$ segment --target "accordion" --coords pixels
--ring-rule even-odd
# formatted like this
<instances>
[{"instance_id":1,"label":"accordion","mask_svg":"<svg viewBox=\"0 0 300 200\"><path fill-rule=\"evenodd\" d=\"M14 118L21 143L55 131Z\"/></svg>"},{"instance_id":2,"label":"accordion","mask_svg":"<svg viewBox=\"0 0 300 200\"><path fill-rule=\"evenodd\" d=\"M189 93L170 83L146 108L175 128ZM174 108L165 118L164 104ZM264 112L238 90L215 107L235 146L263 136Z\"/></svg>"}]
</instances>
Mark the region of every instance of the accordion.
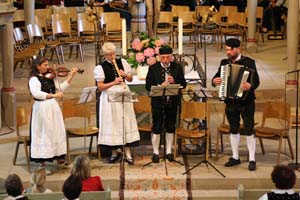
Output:
<instances>
[{"instance_id":1,"label":"accordion","mask_svg":"<svg viewBox=\"0 0 300 200\"><path fill-rule=\"evenodd\" d=\"M241 87L242 84L246 82L250 74L250 72L249 68L242 65L232 64L228 64L226 65L222 65L221 68L220 77L222 81L219 90L219 96L220 100L225 100L225 98L236 99L242 98L243 96L243 91Z\"/></svg>"}]
</instances>

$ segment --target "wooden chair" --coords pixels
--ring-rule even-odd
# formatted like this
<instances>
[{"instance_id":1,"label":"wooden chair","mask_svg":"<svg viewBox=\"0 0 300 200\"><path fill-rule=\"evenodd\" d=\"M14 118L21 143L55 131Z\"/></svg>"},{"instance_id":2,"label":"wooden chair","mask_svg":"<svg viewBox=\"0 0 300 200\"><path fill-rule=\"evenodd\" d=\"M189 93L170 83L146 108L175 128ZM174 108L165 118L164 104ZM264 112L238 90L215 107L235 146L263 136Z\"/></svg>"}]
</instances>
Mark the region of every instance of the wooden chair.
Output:
<instances>
[{"instance_id":1,"label":"wooden chair","mask_svg":"<svg viewBox=\"0 0 300 200\"><path fill-rule=\"evenodd\" d=\"M216 156L218 159L219 151L219 145L221 145L221 152L224 152L224 147L223 136L226 135L230 135L230 126L227 120L227 119L225 111L225 104L224 106L222 116L222 121L218 127L217 128L218 134L217 132L216 145ZM243 123L241 123L240 126L240 128L244 128ZM256 125L259 123L255 122L255 126Z\"/></svg>"},{"instance_id":2,"label":"wooden chair","mask_svg":"<svg viewBox=\"0 0 300 200\"><path fill-rule=\"evenodd\" d=\"M174 18L178 17L180 13L190 11L189 7L187 6L182 6L172 5L172 7L171 11ZM176 19L174 22L177 23Z\"/></svg>"},{"instance_id":3,"label":"wooden chair","mask_svg":"<svg viewBox=\"0 0 300 200\"><path fill-rule=\"evenodd\" d=\"M84 62L83 51L81 41L78 37L72 37L72 35L70 19L68 16L69 15L58 14L54 15L53 13L52 18L52 23L53 37L60 42L60 47L62 55L62 63L64 63L63 47L61 46L68 46L72 49L70 49L69 59L71 58L73 46L76 46L79 51L81 59L81 62Z\"/></svg>"},{"instance_id":4,"label":"wooden chair","mask_svg":"<svg viewBox=\"0 0 300 200\"><path fill-rule=\"evenodd\" d=\"M20 144L23 144L24 146L24 150L26 158L28 172L30 172L30 163L29 150L28 150L30 147L30 138L29 133L28 131L28 135L21 135L20 132L20 128L29 124L29 113L26 107L24 106L18 106L16 109L16 124L17 142L13 160L13 165L16 165L16 162L19 148Z\"/></svg>"},{"instance_id":5,"label":"wooden chair","mask_svg":"<svg viewBox=\"0 0 300 200\"><path fill-rule=\"evenodd\" d=\"M143 115L142 117L146 118L145 117L145 115L150 115L149 118L148 122L145 122L145 120L141 121L143 122L138 122L138 128L140 132L152 132L151 112L151 106L150 97L148 96L137 96L138 102L133 103L135 112L138 115Z\"/></svg>"},{"instance_id":6,"label":"wooden chair","mask_svg":"<svg viewBox=\"0 0 300 200\"><path fill-rule=\"evenodd\" d=\"M219 11L220 14L223 19L223 20L221 21L226 22L226 19L230 13L237 13L238 11L238 10L237 6L220 6Z\"/></svg>"},{"instance_id":7,"label":"wooden chair","mask_svg":"<svg viewBox=\"0 0 300 200\"><path fill-rule=\"evenodd\" d=\"M14 28L19 27L23 29L24 31L25 21L24 9L18 9L14 12L13 17L13 24Z\"/></svg>"},{"instance_id":8,"label":"wooden chair","mask_svg":"<svg viewBox=\"0 0 300 200\"><path fill-rule=\"evenodd\" d=\"M122 42L122 20L120 16L120 13L116 12L104 12L102 15L103 29L104 39L105 41L116 42Z\"/></svg>"},{"instance_id":9,"label":"wooden chair","mask_svg":"<svg viewBox=\"0 0 300 200\"><path fill-rule=\"evenodd\" d=\"M183 35L188 34L190 35L190 40L193 35L193 39L195 40L195 12L189 11L185 12L179 13L178 17L182 19L183 25ZM178 35L178 22L175 29L174 27L174 35L173 37L174 45L173 44L174 48L176 43L177 45Z\"/></svg>"},{"instance_id":10,"label":"wooden chair","mask_svg":"<svg viewBox=\"0 0 300 200\"><path fill-rule=\"evenodd\" d=\"M14 40L15 40L17 46L30 49L33 50L37 50L39 51L42 56L45 48L45 45L40 43L31 43L25 40L25 39L22 32L21 28L17 27L19 28L14 28L13 31Z\"/></svg>"},{"instance_id":11,"label":"wooden chair","mask_svg":"<svg viewBox=\"0 0 300 200\"><path fill-rule=\"evenodd\" d=\"M51 15L49 20L47 17L48 16L35 16L34 19L34 23L36 24L42 29L44 37L48 39L49 38L51 38L52 40L53 35L51 21Z\"/></svg>"},{"instance_id":12,"label":"wooden chair","mask_svg":"<svg viewBox=\"0 0 300 200\"><path fill-rule=\"evenodd\" d=\"M30 72L31 61L35 56L39 55L39 53L40 49L36 48L28 48L29 46L24 40L23 34L20 28L16 28L13 30L14 38L13 36L14 40L14 72L20 63L20 68L22 68L22 67L25 62L28 63L28 68Z\"/></svg>"},{"instance_id":13,"label":"wooden chair","mask_svg":"<svg viewBox=\"0 0 300 200\"><path fill-rule=\"evenodd\" d=\"M276 101L276 102L267 101L264 105L262 120L261 126L260 126L255 129L256 131L256 137L259 139L263 155L265 151L263 144L263 139L267 139L276 140L279 142L277 159L277 163L278 165L280 160L281 148L283 139L287 139L288 144L291 155L291 159L294 159L293 148L292 150L291 140L289 135L289 131L291 127L291 109L290 105L285 103L286 102ZM278 127L273 127L276 125L273 123L269 122L273 120L277 120L275 122Z\"/></svg>"},{"instance_id":14,"label":"wooden chair","mask_svg":"<svg viewBox=\"0 0 300 200\"><path fill-rule=\"evenodd\" d=\"M167 12L161 11L160 14L158 23L157 27L156 34L168 34L169 36L169 43L171 43L172 39L172 29L173 31L172 23L173 17L171 12Z\"/></svg>"},{"instance_id":15,"label":"wooden chair","mask_svg":"<svg viewBox=\"0 0 300 200\"><path fill-rule=\"evenodd\" d=\"M80 37L82 42L85 44L88 43L95 43L95 35L97 31L98 33L98 28L96 22L94 21L89 21L86 13L78 13L77 18L77 22L78 28L77 26L78 33L78 37Z\"/></svg>"},{"instance_id":16,"label":"wooden chair","mask_svg":"<svg viewBox=\"0 0 300 200\"><path fill-rule=\"evenodd\" d=\"M201 22L196 22L197 29L196 32L198 36L198 41L200 37L200 41L198 46L199 48L199 44L202 49L202 43L203 37L207 35L211 35L212 39L211 41L215 40L216 42L217 49L219 49L220 37L219 39L220 33L219 25L220 23L220 13L215 13L212 18L215 23L216 24L209 25L205 25L204 19L205 20L204 16L200 16L201 20ZM200 11L203 12L205 11ZM199 15L198 18L199 20Z\"/></svg>"},{"instance_id":17,"label":"wooden chair","mask_svg":"<svg viewBox=\"0 0 300 200\"><path fill-rule=\"evenodd\" d=\"M63 115L65 122L66 123L72 123L72 127L68 127L66 124L67 143L67 158L69 163L70 161L71 152L70 149L70 144L69 142L70 138L80 137L84 137L84 140L87 138L85 137L91 137L89 149L89 153L91 153L91 151L93 140L94 135L98 138L98 133L99 131L97 127L90 126L91 122L91 118L90 107L88 103L82 104L78 104L78 100L64 100L62 110ZM97 155L99 160L101 159L100 150L97 144ZM82 124L78 123L78 119L79 120L83 123ZM84 145L87 143L84 141Z\"/></svg>"},{"instance_id":18,"label":"wooden chair","mask_svg":"<svg viewBox=\"0 0 300 200\"><path fill-rule=\"evenodd\" d=\"M235 12L231 12L233 13L229 13L227 17L227 21L223 23L223 22L221 23L220 28L220 33L221 49L223 46L222 38L223 36L225 41L227 38L225 37L229 36L236 37L240 37L241 39L241 46L243 46L242 43L247 40L246 38L246 34L244 26L245 26L245 14L243 13Z\"/></svg>"},{"instance_id":19,"label":"wooden chair","mask_svg":"<svg viewBox=\"0 0 300 200\"><path fill-rule=\"evenodd\" d=\"M44 39L44 35L42 29L37 25L39 24L29 24L26 26L29 39L32 45L33 44L43 44L45 49L44 52L45 54L46 52L46 50L49 49L51 50L51 56L50 61L51 59L52 61L54 50L57 57L57 59L60 65L61 62L59 54L59 47L60 43L58 41L46 40Z\"/></svg>"},{"instance_id":20,"label":"wooden chair","mask_svg":"<svg viewBox=\"0 0 300 200\"><path fill-rule=\"evenodd\" d=\"M197 102L191 101L193 102L182 102L181 112L180 119L180 127L176 129L175 140L175 148L174 152L175 158L177 155L177 150L176 145L178 140L187 139L200 139L205 141L206 143L206 150L205 155L207 160L208 156L208 145L210 141L210 137L209 122L210 119L209 114L209 107L207 103L205 102ZM185 125L185 120L187 119L205 120L206 124L206 129L199 129L199 126L195 128L195 127L190 128L190 127ZM178 142L178 148L180 152L181 150L181 141Z\"/></svg>"},{"instance_id":21,"label":"wooden chair","mask_svg":"<svg viewBox=\"0 0 300 200\"><path fill-rule=\"evenodd\" d=\"M218 134L217 132L216 147L216 156L218 159L219 151L219 145L221 141L221 152L224 152L223 135L226 134L224 135L229 135L230 133L230 127L226 118L225 110L225 106L224 105L224 110L222 116L222 120L221 124L217 127Z\"/></svg>"},{"instance_id":22,"label":"wooden chair","mask_svg":"<svg viewBox=\"0 0 300 200\"><path fill-rule=\"evenodd\" d=\"M200 19L201 23L203 18L209 11L210 6L197 6L195 9L197 19L201 18Z\"/></svg>"}]
</instances>

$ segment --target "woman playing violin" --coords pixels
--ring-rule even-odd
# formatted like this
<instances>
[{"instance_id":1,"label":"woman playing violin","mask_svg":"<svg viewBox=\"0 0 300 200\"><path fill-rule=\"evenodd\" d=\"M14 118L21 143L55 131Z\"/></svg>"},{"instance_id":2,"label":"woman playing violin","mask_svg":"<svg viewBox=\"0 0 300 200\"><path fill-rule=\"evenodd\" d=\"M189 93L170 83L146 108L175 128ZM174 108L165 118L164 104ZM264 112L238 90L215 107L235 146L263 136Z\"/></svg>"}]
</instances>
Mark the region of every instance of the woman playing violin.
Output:
<instances>
[{"instance_id":1,"label":"woman playing violin","mask_svg":"<svg viewBox=\"0 0 300 200\"><path fill-rule=\"evenodd\" d=\"M97 83L98 88L101 92L99 110L99 131L98 144L102 145L113 152L108 160L109 163L113 163L117 161L119 157L117 153L117 149L125 145L125 151L126 161L131 165L133 165L133 159L130 152L130 147L137 146L140 139L137 124L132 102L115 102L108 102L108 95L117 92L130 92L129 87L123 81L126 80L132 82L132 77L130 65L123 59L116 59L116 47L113 43L107 42L102 47L102 49L105 59L100 65L96 66L94 73L94 77ZM123 125L123 119L124 123L124 128Z\"/></svg>"},{"instance_id":2,"label":"woman playing violin","mask_svg":"<svg viewBox=\"0 0 300 200\"><path fill-rule=\"evenodd\" d=\"M57 77L52 79L47 78L44 76L48 73L49 63L47 58L37 57L33 61L29 79L29 86L30 92L34 99L35 100L32 109L31 122L30 126L31 144L31 160L40 163L40 168L45 168L45 162L50 161L57 160L58 167L63 168L68 168L68 164L65 162L66 148L66 136L64 122L61 110L55 98L61 98L63 95L63 91L68 88L73 78L78 70L77 68L72 68L69 76L64 82L60 83ZM51 170L46 170L47 174L51 174Z\"/></svg>"}]
</instances>

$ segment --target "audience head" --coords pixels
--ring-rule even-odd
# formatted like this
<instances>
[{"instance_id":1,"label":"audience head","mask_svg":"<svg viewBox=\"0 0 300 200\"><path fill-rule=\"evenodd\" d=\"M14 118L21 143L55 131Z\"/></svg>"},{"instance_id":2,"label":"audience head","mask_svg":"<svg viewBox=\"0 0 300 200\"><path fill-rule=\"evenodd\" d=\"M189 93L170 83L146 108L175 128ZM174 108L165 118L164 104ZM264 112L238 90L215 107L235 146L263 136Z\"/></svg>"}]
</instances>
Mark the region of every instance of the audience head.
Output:
<instances>
[{"instance_id":1,"label":"audience head","mask_svg":"<svg viewBox=\"0 0 300 200\"><path fill-rule=\"evenodd\" d=\"M169 66L169 65L172 60L173 49L169 46L168 45L164 45L160 47L159 52L160 57L160 61L162 64L162 65L166 67Z\"/></svg>"},{"instance_id":2,"label":"audience head","mask_svg":"<svg viewBox=\"0 0 300 200\"><path fill-rule=\"evenodd\" d=\"M63 192L65 197L69 200L73 200L79 197L81 193L82 187L82 182L80 177L74 175L70 175L65 181L63 185Z\"/></svg>"},{"instance_id":3,"label":"audience head","mask_svg":"<svg viewBox=\"0 0 300 200\"><path fill-rule=\"evenodd\" d=\"M22 194L23 188L22 182L20 178L17 174L9 174L5 181L5 186L7 194L14 197L18 196Z\"/></svg>"},{"instance_id":4,"label":"audience head","mask_svg":"<svg viewBox=\"0 0 300 200\"><path fill-rule=\"evenodd\" d=\"M114 44L111 42L107 42L103 44L102 49L105 59L109 60L110 61L114 60L115 58L116 60L116 48L115 44Z\"/></svg>"},{"instance_id":5,"label":"audience head","mask_svg":"<svg viewBox=\"0 0 300 200\"><path fill-rule=\"evenodd\" d=\"M80 155L75 158L73 166L71 170L71 174L79 177L84 180L85 179L89 178L91 175L91 168L90 161L88 157L84 155Z\"/></svg>"},{"instance_id":6,"label":"audience head","mask_svg":"<svg viewBox=\"0 0 300 200\"><path fill-rule=\"evenodd\" d=\"M296 180L296 175L293 169L285 165L276 165L273 170L271 174L272 181L273 181L277 189L290 189L294 187Z\"/></svg>"},{"instance_id":7,"label":"audience head","mask_svg":"<svg viewBox=\"0 0 300 200\"><path fill-rule=\"evenodd\" d=\"M42 169L38 169L33 172L31 176L31 183L33 186L32 194L33 193L40 193L44 192L44 188L45 189L44 185L46 181L46 172L44 168L40 168Z\"/></svg>"}]
</instances>

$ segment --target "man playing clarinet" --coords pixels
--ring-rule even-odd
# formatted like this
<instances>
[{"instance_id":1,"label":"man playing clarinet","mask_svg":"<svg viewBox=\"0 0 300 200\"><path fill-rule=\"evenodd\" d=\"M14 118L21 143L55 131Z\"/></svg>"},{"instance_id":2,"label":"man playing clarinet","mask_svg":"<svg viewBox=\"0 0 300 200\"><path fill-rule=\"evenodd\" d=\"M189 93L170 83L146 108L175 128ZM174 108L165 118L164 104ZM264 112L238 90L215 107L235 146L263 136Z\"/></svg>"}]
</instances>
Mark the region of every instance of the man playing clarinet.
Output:
<instances>
[{"instance_id":1,"label":"man playing clarinet","mask_svg":"<svg viewBox=\"0 0 300 200\"><path fill-rule=\"evenodd\" d=\"M152 141L153 151L152 162L159 163L159 152L160 136L163 132L165 127L166 131L165 139L166 143L166 157L170 162L174 162L174 157L171 151L173 143L175 130L176 119L178 107L181 100L180 96L168 96L166 97L152 97L151 100L153 124L152 129ZM184 88L186 87L186 83L182 66L174 62L171 62L172 58L173 49L166 45L159 48L160 61L149 67L149 70L146 79L146 90L149 91L151 90L151 86L156 86L160 85L165 86L171 84L180 84Z\"/></svg>"}]
</instances>

